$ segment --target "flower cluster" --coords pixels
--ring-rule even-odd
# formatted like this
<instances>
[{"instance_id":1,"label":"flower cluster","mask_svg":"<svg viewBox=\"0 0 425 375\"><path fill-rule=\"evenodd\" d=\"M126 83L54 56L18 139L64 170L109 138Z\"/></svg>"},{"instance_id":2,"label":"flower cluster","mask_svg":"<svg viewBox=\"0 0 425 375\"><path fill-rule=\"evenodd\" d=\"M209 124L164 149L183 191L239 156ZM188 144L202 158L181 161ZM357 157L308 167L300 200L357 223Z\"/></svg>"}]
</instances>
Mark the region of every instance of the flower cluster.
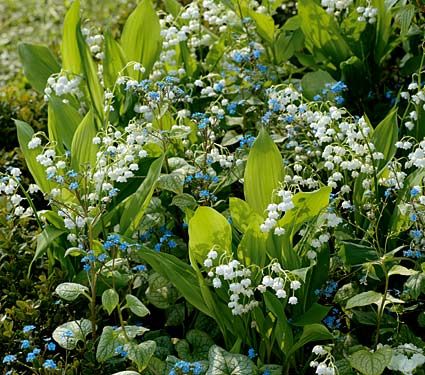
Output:
<instances>
[{"instance_id":1,"label":"flower cluster","mask_svg":"<svg viewBox=\"0 0 425 375\"><path fill-rule=\"evenodd\" d=\"M424 350L415 346L414 344L410 343L406 343L393 348L393 355L390 363L387 368L393 371L398 371L405 375L412 375L416 369L422 368L425 363L425 357Z\"/></svg>"},{"instance_id":2,"label":"flower cluster","mask_svg":"<svg viewBox=\"0 0 425 375\"><path fill-rule=\"evenodd\" d=\"M331 349L328 347L324 347L320 345L315 345L312 350L313 354L316 355L316 359L310 362L310 367L315 368L315 373L321 375L334 375L338 373L338 371L335 365L333 356L331 354Z\"/></svg>"},{"instance_id":3,"label":"flower cluster","mask_svg":"<svg viewBox=\"0 0 425 375\"><path fill-rule=\"evenodd\" d=\"M260 228L262 232L268 232L274 228L274 234L279 236L285 234L285 229L279 226L278 225L278 221L282 214L294 208L294 204L292 200L293 195L291 191L281 189L277 191L277 195L281 201L278 203L273 203L268 205L267 210L268 216L265 220L263 224L261 224Z\"/></svg>"},{"instance_id":4,"label":"flower cluster","mask_svg":"<svg viewBox=\"0 0 425 375\"><path fill-rule=\"evenodd\" d=\"M290 305L298 304L298 300L294 292L301 287L301 283L296 276L287 270L284 270L278 262L272 262L261 271L262 278L258 278L256 270L246 267L237 260L229 258L225 255L218 257L217 251L213 249L208 253L207 257L204 261L204 265L208 271L208 275L212 280L212 284L214 288L226 288L229 294L229 299L228 306L231 310L233 315L242 315L247 313L259 305L259 301L256 299L255 292L265 293L270 288L279 299L286 299L290 289L292 295L287 300ZM219 264L214 267L214 263Z\"/></svg>"}]
</instances>

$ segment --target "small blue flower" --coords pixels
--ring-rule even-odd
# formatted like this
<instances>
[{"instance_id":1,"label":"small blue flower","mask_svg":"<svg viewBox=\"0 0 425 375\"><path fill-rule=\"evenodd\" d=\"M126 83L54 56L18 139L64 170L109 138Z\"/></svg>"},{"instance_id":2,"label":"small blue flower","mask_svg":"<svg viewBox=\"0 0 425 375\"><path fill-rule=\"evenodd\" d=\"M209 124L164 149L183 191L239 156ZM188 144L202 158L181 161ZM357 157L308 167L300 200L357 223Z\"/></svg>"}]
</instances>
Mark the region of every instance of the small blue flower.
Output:
<instances>
[{"instance_id":1,"label":"small blue flower","mask_svg":"<svg viewBox=\"0 0 425 375\"><path fill-rule=\"evenodd\" d=\"M132 268L134 271L141 272L146 271L147 269L145 265L139 264L141 265L137 265Z\"/></svg>"},{"instance_id":2,"label":"small blue flower","mask_svg":"<svg viewBox=\"0 0 425 375\"><path fill-rule=\"evenodd\" d=\"M49 342L46 346L47 350L51 351L55 351L56 349L56 344L53 342Z\"/></svg>"},{"instance_id":3,"label":"small blue flower","mask_svg":"<svg viewBox=\"0 0 425 375\"><path fill-rule=\"evenodd\" d=\"M254 349L252 348L251 347L248 351L248 356L250 359L254 359L257 355Z\"/></svg>"},{"instance_id":4,"label":"small blue flower","mask_svg":"<svg viewBox=\"0 0 425 375\"><path fill-rule=\"evenodd\" d=\"M8 364L9 364L16 361L16 355L8 354L10 355L6 355L3 359L3 363Z\"/></svg>"},{"instance_id":5,"label":"small blue flower","mask_svg":"<svg viewBox=\"0 0 425 375\"><path fill-rule=\"evenodd\" d=\"M22 340L21 343L21 349L28 349L30 346L30 341L25 339L26 340Z\"/></svg>"},{"instance_id":6,"label":"small blue flower","mask_svg":"<svg viewBox=\"0 0 425 375\"><path fill-rule=\"evenodd\" d=\"M168 246L171 248L175 248L177 245L175 241L173 240L169 240L168 242Z\"/></svg>"},{"instance_id":7,"label":"small blue flower","mask_svg":"<svg viewBox=\"0 0 425 375\"><path fill-rule=\"evenodd\" d=\"M416 186L412 188L410 192L411 197L415 197L419 195L421 191L420 191L418 187L417 188Z\"/></svg>"},{"instance_id":8,"label":"small blue flower","mask_svg":"<svg viewBox=\"0 0 425 375\"><path fill-rule=\"evenodd\" d=\"M27 354L26 358L26 362L33 362L36 358L37 357L36 353L32 352L31 352Z\"/></svg>"},{"instance_id":9,"label":"small blue flower","mask_svg":"<svg viewBox=\"0 0 425 375\"><path fill-rule=\"evenodd\" d=\"M37 328L33 325L27 325L23 327L23 333L28 333L34 330L35 329Z\"/></svg>"},{"instance_id":10,"label":"small blue flower","mask_svg":"<svg viewBox=\"0 0 425 375\"><path fill-rule=\"evenodd\" d=\"M48 359L43 363L43 367L47 369L56 369L57 367L56 363L52 359Z\"/></svg>"},{"instance_id":11,"label":"small blue flower","mask_svg":"<svg viewBox=\"0 0 425 375\"><path fill-rule=\"evenodd\" d=\"M126 357L128 354L128 352L124 350L124 348L122 345L115 348L115 354L117 354L121 356L122 357Z\"/></svg>"},{"instance_id":12,"label":"small blue flower","mask_svg":"<svg viewBox=\"0 0 425 375\"><path fill-rule=\"evenodd\" d=\"M156 243L154 247L154 250L158 252L161 250L161 243Z\"/></svg>"},{"instance_id":13,"label":"small blue flower","mask_svg":"<svg viewBox=\"0 0 425 375\"><path fill-rule=\"evenodd\" d=\"M70 190L74 190L78 189L79 185L77 182L72 182L71 184L70 182L69 188Z\"/></svg>"}]
</instances>

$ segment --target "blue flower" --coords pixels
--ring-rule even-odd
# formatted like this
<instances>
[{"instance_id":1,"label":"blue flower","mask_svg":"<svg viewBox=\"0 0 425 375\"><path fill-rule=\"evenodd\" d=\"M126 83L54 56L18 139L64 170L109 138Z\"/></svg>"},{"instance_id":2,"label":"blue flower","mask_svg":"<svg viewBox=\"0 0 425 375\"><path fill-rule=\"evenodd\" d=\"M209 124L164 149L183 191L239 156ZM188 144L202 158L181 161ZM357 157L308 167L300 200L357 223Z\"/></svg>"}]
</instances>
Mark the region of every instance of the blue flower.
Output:
<instances>
[{"instance_id":1,"label":"blue flower","mask_svg":"<svg viewBox=\"0 0 425 375\"><path fill-rule=\"evenodd\" d=\"M49 342L46 346L47 350L51 351L55 351L56 349L56 344L53 342Z\"/></svg>"},{"instance_id":2,"label":"blue flower","mask_svg":"<svg viewBox=\"0 0 425 375\"><path fill-rule=\"evenodd\" d=\"M30 346L30 341L25 339L26 340L22 340L21 343L21 349L28 349Z\"/></svg>"},{"instance_id":3,"label":"blue flower","mask_svg":"<svg viewBox=\"0 0 425 375\"><path fill-rule=\"evenodd\" d=\"M269 369L266 369L263 373L262 375L271 375L271 373Z\"/></svg>"},{"instance_id":4,"label":"blue flower","mask_svg":"<svg viewBox=\"0 0 425 375\"><path fill-rule=\"evenodd\" d=\"M335 99L336 104L340 105L344 104L345 100L342 96L336 96Z\"/></svg>"},{"instance_id":5,"label":"blue flower","mask_svg":"<svg viewBox=\"0 0 425 375\"><path fill-rule=\"evenodd\" d=\"M37 356L37 354L33 352L31 352L27 354L26 358L26 362L33 362Z\"/></svg>"},{"instance_id":6,"label":"blue flower","mask_svg":"<svg viewBox=\"0 0 425 375\"><path fill-rule=\"evenodd\" d=\"M159 93L153 91L148 93L149 99L150 99L154 101L159 101L160 97Z\"/></svg>"},{"instance_id":7,"label":"blue flower","mask_svg":"<svg viewBox=\"0 0 425 375\"><path fill-rule=\"evenodd\" d=\"M32 331L36 328L34 325L27 325L23 327L23 333L28 333Z\"/></svg>"},{"instance_id":8,"label":"blue flower","mask_svg":"<svg viewBox=\"0 0 425 375\"><path fill-rule=\"evenodd\" d=\"M115 348L115 354L117 354L121 356L122 357L126 357L128 355L127 351L125 351L123 346L122 345Z\"/></svg>"},{"instance_id":9,"label":"blue flower","mask_svg":"<svg viewBox=\"0 0 425 375\"><path fill-rule=\"evenodd\" d=\"M71 170L67 172L67 175L72 178L76 178L78 175L78 173L76 171L72 170Z\"/></svg>"},{"instance_id":10,"label":"blue flower","mask_svg":"<svg viewBox=\"0 0 425 375\"><path fill-rule=\"evenodd\" d=\"M415 197L420 194L420 192L419 188L415 186L416 187L413 187L410 191L410 193L411 197Z\"/></svg>"},{"instance_id":11,"label":"blue flower","mask_svg":"<svg viewBox=\"0 0 425 375\"><path fill-rule=\"evenodd\" d=\"M72 182L71 184L70 182L69 188L70 190L74 190L78 189L79 185L77 182Z\"/></svg>"},{"instance_id":12,"label":"blue flower","mask_svg":"<svg viewBox=\"0 0 425 375\"><path fill-rule=\"evenodd\" d=\"M314 96L313 99L315 101L320 101L322 99L321 95L318 94Z\"/></svg>"},{"instance_id":13,"label":"blue flower","mask_svg":"<svg viewBox=\"0 0 425 375\"><path fill-rule=\"evenodd\" d=\"M139 264L141 265L137 265L132 268L134 271L141 272L146 271L146 269L147 269L145 265Z\"/></svg>"},{"instance_id":14,"label":"blue flower","mask_svg":"<svg viewBox=\"0 0 425 375\"><path fill-rule=\"evenodd\" d=\"M207 190L201 190L199 193L199 197L202 198L208 198L210 196L210 192Z\"/></svg>"},{"instance_id":15,"label":"blue flower","mask_svg":"<svg viewBox=\"0 0 425 375\"><path fill-rule=\"evenodd\" d=\"M175 241L173 240L169 240L168 242L168 246L171 248L175 248L177 245Z\"/></svg>"},{"instance_id":16,"label":"blue flower","mask_svg":"<svg viewBox=\"0 0 425 375\"><path fill-rule=\"evenodd\" d=\"M56 369L57 367L56 363L52 359L48 359L43 363L43 367L47 369Z\"/></svg>"},{"instance_id":17,"label":"blue flower","mask_svg":"<svg viewBox=\"0 0 425 375\"><path fill-rule=\"evenodd\" d=\"M252 348L251 347L248 351L248 356L250 359L254 359L257 355L254 349Z\"/></svg>"},{"instance_id":18,"label":"blue flower","mask_svg":"<svg viewBox=\"0 0 425 375\"><path fill-rule=\"evenodd\" d=\"M154 247L155 251L159 252L161 249L161 243L156 243Z\"/></svg>"},{"instance_id":19,"label":"blue flower","mask_svg":"<svg viewBox=\"0 0 425 375\"><path fill-rule=\"evenodd\" d=\"M347 85L342 81L338 81L330 87L331 92L334 93L338 93L346 90L347 89Z\"/></svg>"},{"instance_id":20,"label":"blue flower","mask_svg":"<svg viewBox=\"0 0 425 375\"><path fill-rule=\"evenodd\" d=\"M3 359L3 363L9 364L17 360L16 355L8 354L10 355L6 355Z\"/></svg>"}]
</instances>

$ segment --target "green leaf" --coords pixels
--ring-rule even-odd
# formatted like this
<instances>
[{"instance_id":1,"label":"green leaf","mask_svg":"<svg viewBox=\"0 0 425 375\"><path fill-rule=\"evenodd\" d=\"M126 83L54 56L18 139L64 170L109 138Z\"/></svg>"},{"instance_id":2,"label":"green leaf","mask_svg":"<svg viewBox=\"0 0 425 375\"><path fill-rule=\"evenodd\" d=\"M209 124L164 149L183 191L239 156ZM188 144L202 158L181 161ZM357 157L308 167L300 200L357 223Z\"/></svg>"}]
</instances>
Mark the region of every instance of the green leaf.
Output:
<instances>
[{"instance_id":1,"label":"green leaf","mask_svg":"<svg viewBox=\"0 0 425 375\"><path fill-rule=\"evenodd\" d=\"M254 375L258 374L258 370L254 363L247 357L243 355L239 354L232 354L219 347L215 345L210 348L209 354L209 367L206 375Z\"/></svg>"},{"instance_id":2,"label":"green leaf","mask_svg":"<svg viewBox=\"0 0 425 375\"><path fill-rule=\"evenodd\" d=\"M43 193L49 193L54 186L52 182L48 181L46 177L45 168L37 162L36 157L43 151L39 148L33 149L28 149L28 144L31 140L33 136L34 132L30 125L24 122L19 120L15 120L20 148L25 158L26 163L29 170L36 183L40 188Z\"/></svg>"},{"instance_id":3,"label":"green leaf","mask_svg":"<svg viewBox=\"0 0 425 375\"><path fill-rule=\"evenodd\" d=\"M346 60L352 56L352 52L344 39L341 35L337 24L333 15L328 14L324 9L313 0L300 0L298 3L298 14L300 18L300 25L306 39L306 46L313 55L319 54L330 60L335 66L339 66L341 62Z\"/></svg>"},{"instance_id":4,"label":"green leaf","mask_svg":"<svg viewBox=\"0 0 425 375\"><path fill-rule=\"evenodd\" d=\"M65 231L57 228L52 225L47 225L43 230L37 237L37 245L36 250L28 271L28 275L30 275L33 264L36 260L42 256L58 237L62 235Z\"/></svg>"},{"instance_id":5,"label":"green leaf","mask_svg":"<svg viewBox=\"0 0 425 375\"><path fill-rule=\"evenodd\" d=\"M311 324L303 327L303 331L301 336L295 343L288 353L288 358L299 349L308 343L318 341L328 340L332 340L333 338L332 334L328 331L326 327L321 324Z\"/></svg>"},{"instance_id":6,"label":"green leaf","mask_svg":"<svg viewBox=\"0 0 425 375\"><path fill-rule=\"evenodd\" d=\"M303 326L316 323L320 323L326 316L332 307L330 306L324 306L317 303L314 303L308 310L299 317L295 318L291 324L298 326Z\"/></svg>"},{"instance_id":7,"label":"green leaf","mask_svg":"<svg viewBox=\"0 0 425 375\"><path fill-rule=\"evenodd\" d=\"M411 269L409 269L403 266L399 265L395 265L389 270L388 275L388 276L395 275L410 276L414 275L418 273L418 271Z\"/></svg>"},{"instance_id":8,"label":"green leaf","mask_svg":"<svg viewBox=\"0 0 425 375\"><path fill-rule=\"evenodd\" d=\"M108 289L103 292L102 297L102 304L105 309L108 313L110 315L115 308L119 303L119 296L115 289Z\"/></svg>"},{"instance_id":9,"label":"green leaf","mask_svg":"<svg viewBox=\"0 0 425 375\"><path fill-rule=\"evenodd\" d=\"M116 355L115 350L117 346L124 344L124 341L119 339L118 334L111 326L104 327L97 346L96 353L96 359L100 362L104 362L111 358L112 358Z\"/></svg>"},{"instance_id":10,"label":"green leaf","mask_svg":"<svg viewBox=\"0 0 425 375\"><path fill-rule=\"evenodd\" d=\"M365 306L373 304L380 305L382 301L382 294L374 291L368 291L359 294L351 298L347 301L346 308L348 309L352 309L352 308Z\"/></svg>"},{"instance_id":11,"label":"green leaf","mask_svg":"<svg viewBox=\"0 0 425 375\"><path fill-rule=\"evenodd\" d=\"M208 334L199 330L194 329L188 332L184 340L179 340L175 346L176 350L180 359L191 362L207 359L210 347L215 343Z\"/></svg>"},{"instance_id":12,"label":"green leaf","mask_svg":"<svg viewBox=\"0 0 425 375\"><path fill-rule=\"evenodd\" d=\"M90 110L83 119L75 132L71 146L71 165L74 170L79 171L83 167L88 165L92 168L96 165L96 156L98 149L97 145L93 144L93 139L97 134L92 111Z\"/></svg>"},{"instance_id":13,"label":"green leaf","mask_svg":"<svg viewBox=\"0 0 425 375\"><path fill-rule=\"evenodd\" d=\"M304 223L314 218L329 205L329 199L332 188L326 186L312 192L300 192L294 195L292 199L294 206L294 208L286 212L282 219L278 221L279 226L288 228L291 232L291 239Z\"/></svg>"},{"instance_id":14,"label":"green leaf","mask_svg":"<svg viewBox=\"0 0 425 375\"><path fill-rule=\"evenodd\" d=\"M124 52L121 46L118 42L114 40L110 31L105 32L105 57L103 63L103 75L106 88L112 88L115 84L119 74L122 71L126 64L126 60ZM127 71L123 71L123 75L127 75L129 73Z\"/></svg>"},{"instance_id":15,"label":"green leaf","mask_svg":"<svg viewBox=\"0 0 425 375\"><path fill-rule=\"evenodd\" d=\"M171 204L176 206L183 210L183 211L187 208L194 210L197 206L197 202L193 196L189 194L183 193L184 194L179 194L174 196Z\"/></svg>"},{"instance_id":16,"label":"green leaf","mask_svg":"<svg viewBox=\"0 0 425 375\"><path fill-rule=\"evenodd\" d=\"M265 129L262 128L249 153L244 176L244 192L247 203L258 213L263 217L265 208L272 202L272 194L274 189L278 188L279 182L283 181L284 174L283 171L283 162L282 157L277 147Z\"/></svg>"},{"instance_id":17,"label":"green leaf","mask_svg":"<svg viewBox=\"0 0 425 375\"><path fill-rule=\"evenodd\" d=\"M192 267L178 258L170 254L164 253L158 253L152 250L145 248L138 254L157 272L171 281L188 302L196 308L208 316L212 316L204 302L195 271Z\"/></svg>"},{"instance_id":18,"label":"green leaf","mask_svg":"<svg viewBox=\"0 0 425 375\"><path fill-rule=\"evenodd\" d=\"M57 141L59 146L62 148L62 144L69 150L71 150L72 140L76 130L81 122L83 118L75 108L59 99L53 96L49 98L48 111L48 121L49 139Z\"/></svg>"},{"instance_id":19,"label":"green leaf","mask_svg":"<svg viewBox=\"0 0 425 375\"><path fill-rule=\"evenodd\" d=\"M424 272L413 275L409 277L409 278L404 285L405 289L410 296L414 299L418 299L421 293L425 293L425 274Z\"/></svg>"},{"instance_id":20,"label":"green leaf","mask_svg":"<svg viewBox=\"0 0 425 375\"><path fill-rule=\"evenodd\" d=\"M145 293L148 300L156 307L161 309L165 309L175 304L178 297L178 294L176 290L167 278L164 277L157 273L154 273L149 276L148 280L149 286Z\"/></svg>"},{"instance_id":21,"label":"green leaf","mask_svg":"<svg viewBox=\"0 0 425 375\"><path fill-rule=\"evenodd\" d=\"M375 250L367 246L350 242L341 241L341 247L338 254L341 258L346 266L350 266L362 264L369 261L377 260L378 256Z\"/></svg>"},{"instance_id":22,"label":"green leaf","mask_svg":"<svg viewBox=\"0 0 425 375\"><path fill-rule=\"evenodd\" d=\"M137 345L133 343L131 343L125 346L125 349L128 353L128 358L134 362L135 362L137 366L139 371L143 371L148 365L150 359L154 354L156 349L156 345L155 341L148 340Z\"/></svg>"},{"instance_id":23,"label":"green leaf","mask_svg":"<svg viewBox=\"0 0 425 375\"><path fill-rule=\"evenodd\" d=\"M127 295L126 296L126 306L136 315L140 317L144 317L150 313L148 309L146 307L137 297L130 294L129 294Z\"/></svg>"},{"instance_id":24,"label":"green leaf","mask_svg":"<svg viewBox=\"0 0 425 375\"><path fill-rule=\"evenodd\" d=\"M162 155L161 157L155 160L151 165L148 173L146 177L135 193L132 194L126 201L125 206L120 221L120 229L122 233L128 236L133 234L133 232L137 230L143 217L145 211L150 201L160 174L162 165L164 158Z\"/></svg>"},{"instance_id":25,"label":"green leaf","mask_svg":"<svg viewBox=\"0 0 425 375\"><path fill-rule=\"evenodd\" d=\"M372 353L368 350L363 349L356 352L349 357L350 364L357 370L362 374L367 375L381 375L384 371L386 367L390 362L392 357L392 348L381 348Z\"/></svg>"},{"instance_id":26,"label":"green leaf","mask_svg":"<svg viewBox=\"0 0 425 375\"><path fill-rule=\"evenodd\" d=\"M326 88L326 84L332 84L337 83L330 74L323 70L319 70L314 72L309 72L304 74L301 80L301 84L303 91L303 95L308 99L312 100L317 95L322 95L322 90Z\"/></svg>"},{"instance_id":27,"label":"green leaf","mask_svg":"<svg viewBox=\"0 0 425 375\"><path fill-rule=\"evenodd\" d=\"M265 266L267 255L266 251L268 234L260 231L260 226L257 222L253 222L248 228L244 234L239 244L237 251L238 259L243 262L244 265L255 265L261 268Z\"/></svg>"},{"instance_id":28,"label":"green leaf","mask_svg":"<svg viewBox=\"0 0 425 375\"><path fill-rule=\"evenodd\" d=\"M231 227L225 217L212 208L203 206L197 209L194 215L189 222L189 254L191 262L194 266L197 263L202 264L206 258L208 253L213 247L217 247L218 252L231 254Z\"/></svg>"},{"instance_id":29,"label":"green leaf","mask_svg":"<svg viewBox=\"0 0 425 375\"><path fill-rule=\"evenodd\" d=\"M92 326L91 322L87 319L83 319L65 323L61 325L55 329L52 335L53 339L63 348L67 350L71 350L75 349L79 341L85 341L87 335L92 332Z\"/></svg>"},{"instance_id":30,"label":"green leaf","mask_svg":"<svg viewBox=\"0 0 425 375\"><path fill-rule=\"evenodd\" d=\"M377 152L381 152L384 156L383 159L378 161L377 170L378 172L382 170L385 166L392 158L395 154L396 150L396 146L395 145L398 140L397 110L397 108L395 108L388 113L388 114L378 125L373 132L371 140L374 145Z\"/></svg>"},{"instance_id":31,"label":"green leaf","mask_svg":"<svg viewBox=\"0 0 425 375\"><path fill-rule=\"evenodd\" d=\"M258 224L258 228L263 221L263 217L256 212L249 206L247 202L235 197L229 197L229 208L233 225L242 233L245 233L250 225L254 224Z\"/></svg>"},{"instance_id":32,"label":"green leaf","mask_svg":"<svg viewBox=\"0 0 425 375\"><path fill-rule=\"evenodd\" d=\"M19 57L23 65L24 73L29 82L35 89L41 93L43 93L47 83L48 78L53 74L60 72L60 66L50 49L45 46L26 43L19 43L18 50Z\"/></svg>"},{"instance_id":33,"label":"green leaf","mask_svg":"<svg viewBox=\"0 0 425 375\"><path fill-rule=\"evenodd\" d=\"M58 294L60 298L61 298L67 301L72 301L76 300L79 296L88 292L89 290L86 286L76 283L66 282L58 285L55 290L56 294Z\"/></svg>"},{"instance_id":34,"label":"green leaf","mask_svg":"<svg viewBox=\"0 0 425 375\"><path fill-rule=\"evenodd\" d=\"M160 34L160 28L159 19L151 0L142 0L126 21L121 38L121 44L124 52L128 60L141 63L146 70L145 77L150 73L154 63L158 57L160 52L162 41ZM139 79L139 71L130 70L129 73L132 78Z\"/></svg>"},{"instance_id":35,"label":"green leaf","mask_svg":"<svg viewBox=\"0 0 425 375\"><path fill-rule=\"evenodd\" d=\"M104 106L103 105L103 89L100 84L99 79L97 73L97 67L93 59L89 48L85 41L85 39L81 31L79 24L76 31L77 35L77 41L79 53L82 65L82 71L84 75L87 85L91 101L91 107L93 108L97 118L98 118L100 123L103 123Z\"/></svg>"},{"instance_id":36,"label":"green leaf","mask_svg":"<svg viewBox=\"0 0 425 375\"><path fill-rule=\"evenodd\" d=\"M81 62L77 40L77 30L80 19L80 0L75 0L72 4L67 12L65 16L64 22L62 42L61 48L62 56L62 66L63 70L70 72L74 74L81 74Z\"/></svg>"}]
</instances>

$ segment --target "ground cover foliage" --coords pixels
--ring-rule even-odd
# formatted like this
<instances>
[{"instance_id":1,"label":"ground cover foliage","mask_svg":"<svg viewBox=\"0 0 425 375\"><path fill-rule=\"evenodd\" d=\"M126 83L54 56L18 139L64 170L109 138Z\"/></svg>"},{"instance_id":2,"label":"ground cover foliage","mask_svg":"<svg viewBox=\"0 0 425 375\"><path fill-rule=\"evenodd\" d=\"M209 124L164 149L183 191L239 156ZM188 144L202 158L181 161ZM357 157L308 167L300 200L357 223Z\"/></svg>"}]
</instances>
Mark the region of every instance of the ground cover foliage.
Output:
<instances>
[{"instance_id":1,"label":"ground cover foliage","mask_svg":"<svg viewBox=\"0 0 425 375\"><path fill-rule=\"evenodd\" d=\"M2 76L8 85L2 100L4 134L16 134L19 150L4 147L0 183L0 285L0 336L1 368L3 374L206 374L210 375L289 374L424 374L425 215L425 159L424 16L422 3L390 0L211 1L142 0L109 5L99 11L95 4L47 2L45 6L63 28L40 29L45 45L22 40L17 45L13 28L7 43L15 47L25 77L19 85L10 84L15 65ZM32 28L40 9L25 13ZM24 96L16 103L15 88Z\"/></svg>"}]
</instances>

